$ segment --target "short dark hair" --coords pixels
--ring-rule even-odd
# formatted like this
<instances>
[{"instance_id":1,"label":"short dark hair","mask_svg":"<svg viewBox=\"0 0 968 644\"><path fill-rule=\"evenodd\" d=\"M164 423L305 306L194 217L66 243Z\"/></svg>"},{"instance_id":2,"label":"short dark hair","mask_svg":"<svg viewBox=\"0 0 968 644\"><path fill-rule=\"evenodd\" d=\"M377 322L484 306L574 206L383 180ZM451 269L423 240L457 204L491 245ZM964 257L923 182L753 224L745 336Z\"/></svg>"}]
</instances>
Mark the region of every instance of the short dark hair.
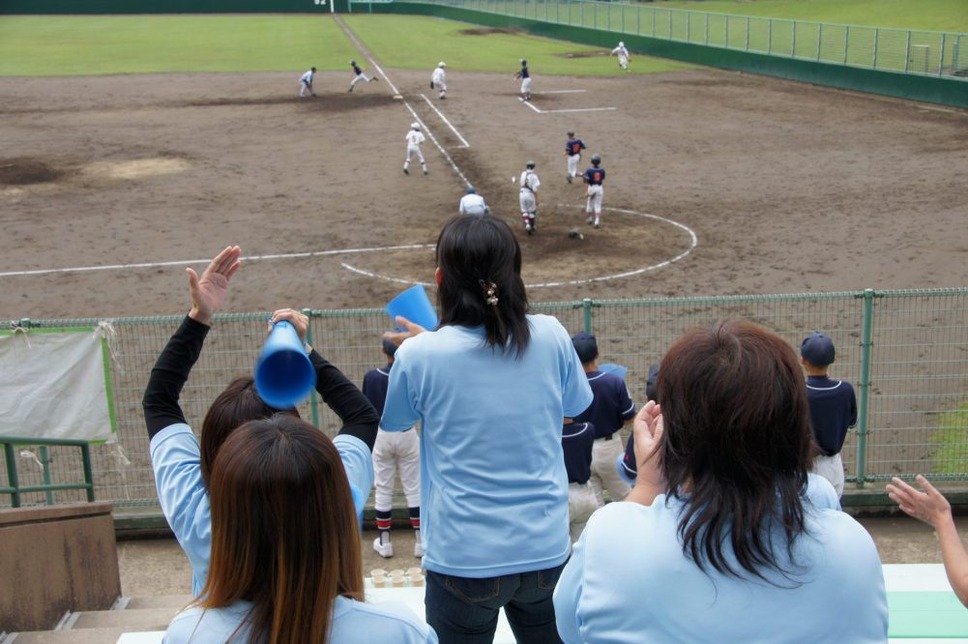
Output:
<instances>
[{"instance_id":1,"label":"short dark hair","mask_svg":"<svg viewBox=\"0 0 968 644\"><path fill-rule=\"evenodd\" d=\"M215 399L208 410L202 424L200 443L200 465L203 484L208 487L211 475L211 470L217 454L223 443L234 430L247 421L270 417L280 412L299 417L297 409L280 410L268 405L257 392L252 375L236 377Z\"/></svg>"},{"instance_id":2,"label":"short dark hair","mask_svg":"<svg viewBox=\"0 0 968 644\"><path fill-rule=\"evenodd\" d=\"M690 330L671 347L660 364L657 393L665 428L660 457L670 495L686 503L677 525L683 549L701 569L710 564L718 572L739 577L745 572L764 579L761 569L772 568L786 574L792 572L781 567L776 550L779 546L767 536L771 527L782 527L788 556L792 554L793 539L806 530L802 500L812 453L812 437L804 378L795 353L785 340L749 322L733 320ZM731 550L741 570L736 569L729 554Z\"/></svg>"},{"instance_id":3,"label":"short dark hair","mask_svg":"<svg viewBox=\"0 0 968 644\"><path fill-rule=\"evenodd\" d=\"M440 311L440 326L455 325L472 327L483 326L485 331L485 344L492 348L521 355L530 344L530 330L527 319L528 300L521 274L522 259L520 246L509 225L497 217L468 217L456 216L445 224L438 238L436 250L437 263L442 275L437 294Z\"/></svg>"}]
</instances>

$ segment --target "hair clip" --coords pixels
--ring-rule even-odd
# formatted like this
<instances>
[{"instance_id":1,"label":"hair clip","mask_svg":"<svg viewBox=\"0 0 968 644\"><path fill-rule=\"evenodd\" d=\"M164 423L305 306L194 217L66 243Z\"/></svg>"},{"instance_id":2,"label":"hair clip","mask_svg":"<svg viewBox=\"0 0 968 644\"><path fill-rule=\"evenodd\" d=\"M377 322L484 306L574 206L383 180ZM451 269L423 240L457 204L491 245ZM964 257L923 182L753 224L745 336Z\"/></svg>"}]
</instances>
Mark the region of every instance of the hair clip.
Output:
<instances>
[{"instance_id":1,"label":"hair clip","mask_svg":"<svg viewBox=\"0 0 968 644\"><path fill-rule=\"evenodd\" d=\"M493 307L498 304L497 287L493 282L486 282L483 280L479 280L479 283L482 289L485 301L488 305Z\"/></svg>"}]
</instances>

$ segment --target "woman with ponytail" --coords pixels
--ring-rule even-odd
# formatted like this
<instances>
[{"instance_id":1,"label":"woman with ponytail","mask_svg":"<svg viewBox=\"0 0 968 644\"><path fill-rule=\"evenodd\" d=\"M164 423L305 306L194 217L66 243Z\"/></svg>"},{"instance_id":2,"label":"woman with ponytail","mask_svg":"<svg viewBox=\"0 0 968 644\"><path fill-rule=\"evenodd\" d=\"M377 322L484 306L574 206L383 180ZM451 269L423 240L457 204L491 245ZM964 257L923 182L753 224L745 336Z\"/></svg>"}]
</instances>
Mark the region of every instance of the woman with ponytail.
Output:
<instances>
[{"instance_id":1,"label":"woman with ponytail","mask_svg":"<svg viewBox=\"0 0 968 644\"><path fill-rule=\"evenodd\" d=\"M420 333L404 341L396 353L381 428L399 432L421 421L422 536L425 548L423 564L427 571L426 616L442 642L492 642L502 606L518 642L557 642L551 593L570 552L567 477L560 443L562 418L578 415L592 402L592 394L568 333L554 316L528 314L528 300L521 274L521 249L509 225L495 217L455 217L445 225L437 241L435 277L441 321L437 331Z\"/></svg>"}]
</instances>

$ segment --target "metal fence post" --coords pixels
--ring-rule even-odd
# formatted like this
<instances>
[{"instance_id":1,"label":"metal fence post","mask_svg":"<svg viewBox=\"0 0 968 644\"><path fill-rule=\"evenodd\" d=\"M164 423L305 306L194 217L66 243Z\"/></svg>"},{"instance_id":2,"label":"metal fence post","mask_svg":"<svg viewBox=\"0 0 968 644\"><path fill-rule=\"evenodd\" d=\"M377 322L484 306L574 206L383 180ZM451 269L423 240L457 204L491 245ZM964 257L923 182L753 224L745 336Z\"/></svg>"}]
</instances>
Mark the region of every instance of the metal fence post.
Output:
<instances>
[{"instance_id":1,"label":"metal fence post","mask_svg":"<svg viewBox=\"0 0 968 644\"><path fill-rule=\"evenodd\" d=\"M6 464L8 475L8 482L9 486L12 490L11 495L11 503L12 507L17 508L21 506L21 497L19 489L19 484L16 459L14 447L12 443L4 443L4 449Z\"/></svg>"},{"instance_id":2,"label":"metal fence post","mask_svg":"<svg viewBox=\"0 0 968 644\"><path fill-rule=\"evenodd\" d=\"M940 48L941 50L939 60L939 66L938 75L939 77L943 75L944 63L945 57L946 37L947 33L941 33L941 43Z\"/></svg>"},{"instance_id":3,"label":"metal fence post","mask_svg":"<svg viewBox=\"0 0 968 644\"><path fill-rule=\"evenodd\" d=\"M84 443L81 447L82 468L84 473L84 477L87 493L87 500L91 502L95 501L94 482L93 469L91 459L89 443Z\"/></svg>"},{"instance_id":4,"label":"metal fence post","mask_svg":"<svg viewBox=\"0 0 968 644\"><path fill-rule=\"evenodd\" d=\"M823 27L823 23L820 23L817 31L818 35L817 37L816 56L816 60L820 62L821 56L822 41Z\"/></svg>"},{"instance_id":5,"label":"metal fence post","mask_svg":"<svg viewBox=\"0 0 968 644\"><path fill-rule=\"evenodd\" d=\"M584 298L582 301L583 314L584 320L584 328L586 332L591 334L593 332L592 327L592 300L589 298Z\"/></svg>"},{"instance_id":6,"label":"metal fence post","mask_svg":"<svg viewBox=\"0 0 968 644\"><path fill-rule=\"evenodd\" d=\"M844 45L844 49L843 64L846 65L848 61L849 40L850 28L849 24L845 29Z\"/></svg>"},{"instance_id":7,"label":"metal fence post","mask_svg":"<svg viewBox=\"0 0 968 644\"><path fill-rule=\"evenodd\" d=\"M877 52L878 48L879 28L875 28L874 35L873 47L872 56L872 68L875 69L877 68Z\"/></svg>"},{"instance_id":8,"label":"metal fence post","mask_svg":"<svg viewBox=\"0 0 968 644\"><path fill-rule=\"evenodd\" d=\"M745 26L745 51L749 51L750 35L750 18L751 17L747 16Z\"/></svg>"},{"instance_id":9,"label":"metal fence post","mask_svg":"<svg viewBox=\"0 0 968 644\"><path fill-rule=\"evenodd\" d=\"M318 398L315 390L310 397L310 411L313 425L318 429L320 425ZM313 343L312 324L310 324L306 334L306 343L312 347ZM302 313L306 315L312 320L313 316L313 311L310 309L302 309Z\"/></svg>"},{"instance_id":10,"label":"metal fence post","mask_svg":"<svg viewBox=\"0 0 968 644\"><path fill-rule=\"evenodd\" d=\"M771 17L768 22L768 34L767 53L772 54L772 32L773 20Z\"/></svg>"},{"instance_id":11,"label":"metal fence post","mask_svg":"<svg viewBox=\"0 0 968 644\"><path fill-rule=\"evenodd\" d=\"M860 372L858 385L859 393L857 434L858 432L857 460L857 488L863 488L866 476L866 455L868 431L868 414L870 386L871 353L872 349L873 307L875 292L871 289L865 289L863 296L862 323L861 354Z\"/></svg>"},{"instance_id":12,"label":"metal fence post","mask_svg":"<svg viewBox=\"0 0 968 644\"><path fill-rule=\"evenodd\" d=\"M48 447L46 445L42 445L38 448L42 470L42 479L45 486L49 486L52 485L52 479L50 469L50 459ZM48 489L45 492L45 498L47 505L54 505L54 498L52 490Z\"/></svg>"},{"instance_id":13,"label":"metal fence post","mask_svg":"<svg viewBox=\"0 0 968 644\"><path fill-rule=\"evenodd\" d=\"M911 52L910 50L911 44L911 31L907 31L906 38L905 55L905 59L904 72L908 73L909 69Z\"/></svg>"}]
</instances>

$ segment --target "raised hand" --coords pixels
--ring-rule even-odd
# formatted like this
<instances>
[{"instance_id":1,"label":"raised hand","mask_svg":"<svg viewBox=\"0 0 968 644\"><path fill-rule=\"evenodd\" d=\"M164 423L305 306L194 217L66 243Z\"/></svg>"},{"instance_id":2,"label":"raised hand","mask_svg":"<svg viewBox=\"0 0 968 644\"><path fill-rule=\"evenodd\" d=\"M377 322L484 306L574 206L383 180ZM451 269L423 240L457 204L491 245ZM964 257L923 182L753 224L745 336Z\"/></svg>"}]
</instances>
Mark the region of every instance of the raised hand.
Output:
<instances>
[{"instance_id":1,"label":"raised hand","mask_svg":"<svg viewBox=\"0 0 968 644\"><path fill-rule=\"evenodd\" d=\"M200 277L193 268L186 268L192 302L192 308L188 316L201 323L208 325L214 313L220 309L228 292L228 285L231 278L241 265L241 248L237 246L228 246L213 259L204 270Z\"/></svg>"}]
</instances>

